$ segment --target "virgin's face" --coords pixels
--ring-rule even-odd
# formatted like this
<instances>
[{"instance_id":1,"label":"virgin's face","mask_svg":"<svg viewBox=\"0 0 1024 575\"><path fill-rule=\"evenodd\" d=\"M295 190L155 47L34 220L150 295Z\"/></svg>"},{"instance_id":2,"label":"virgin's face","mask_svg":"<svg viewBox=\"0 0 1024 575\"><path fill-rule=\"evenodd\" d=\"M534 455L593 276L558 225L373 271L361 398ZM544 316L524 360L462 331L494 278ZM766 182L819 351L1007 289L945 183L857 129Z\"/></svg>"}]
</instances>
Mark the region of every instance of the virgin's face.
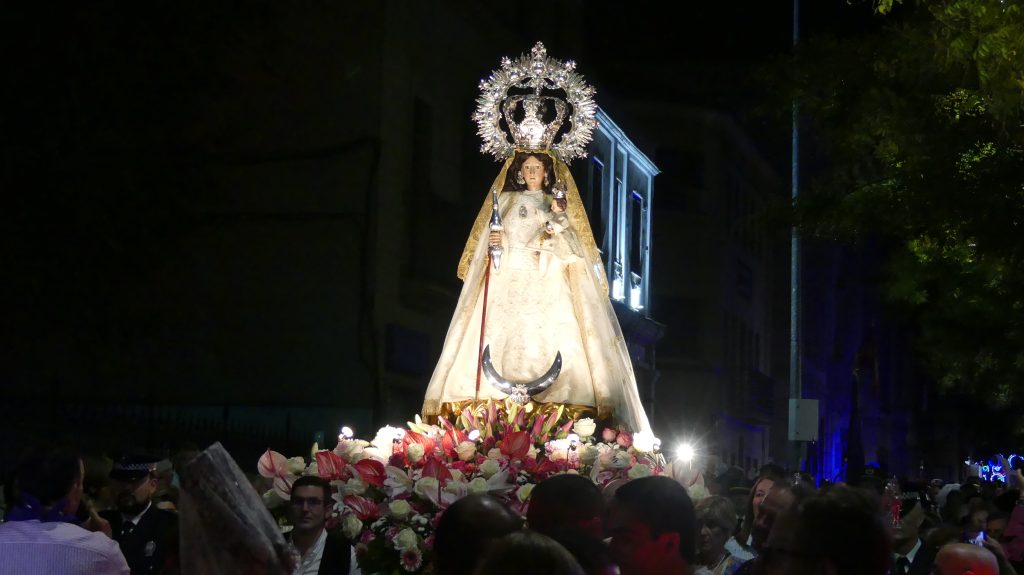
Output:
<instances>
[{"instance_id":1,"label":"virgin's face","mask_svg":"<svg viewBox=\"0 0 1024 575\"><path fill-rule=\"evenodd\" d=\"M521 171L526 184L527 189L533 191L542 189L542 184L546 171L543 163L533 155L525 160L521 166Z\"/></svg>"}]
</instances>

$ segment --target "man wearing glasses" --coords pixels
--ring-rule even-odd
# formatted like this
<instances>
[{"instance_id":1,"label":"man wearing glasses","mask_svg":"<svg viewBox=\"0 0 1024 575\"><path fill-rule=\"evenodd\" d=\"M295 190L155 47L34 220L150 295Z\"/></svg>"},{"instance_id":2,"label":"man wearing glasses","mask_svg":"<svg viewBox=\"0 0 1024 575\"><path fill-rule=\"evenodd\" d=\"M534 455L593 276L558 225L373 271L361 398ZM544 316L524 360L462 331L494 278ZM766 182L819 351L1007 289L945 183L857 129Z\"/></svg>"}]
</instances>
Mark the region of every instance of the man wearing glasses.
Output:
<instances>
[{"instance_id":1,"label":"man wearing glasses","mask_svg":"<svg viewBox=\"0 0 1024 575\"><path fill-rule=\"evenodd\" d=\"M331 490L330 484L324 479L314 476L303 476L296 480L292 486L288 512L293 528L288 535L291 542L299 552L301 559L296 575L348 575L352 564L350 543L339 533L327 532L326 525L328 511L333 504L330 494Z\"/></svg>"},{"instance_id":2,"label":"man wearing glasses","mask_svg":"<svg viewBox=\"0 0 1024 575\"><path fill-rule=\"evenodd\" d=\"M101 516L110 523L112 536L118 543L129 565L132 575L173 573L177 564L178 544L178 519L176 513L158 508L151 500L157 489L156 469L160 459L144 455L127 455L116 461L110 473L111 485L116 496L117 509L102 512Z\"/></svg>"}]
</instances>

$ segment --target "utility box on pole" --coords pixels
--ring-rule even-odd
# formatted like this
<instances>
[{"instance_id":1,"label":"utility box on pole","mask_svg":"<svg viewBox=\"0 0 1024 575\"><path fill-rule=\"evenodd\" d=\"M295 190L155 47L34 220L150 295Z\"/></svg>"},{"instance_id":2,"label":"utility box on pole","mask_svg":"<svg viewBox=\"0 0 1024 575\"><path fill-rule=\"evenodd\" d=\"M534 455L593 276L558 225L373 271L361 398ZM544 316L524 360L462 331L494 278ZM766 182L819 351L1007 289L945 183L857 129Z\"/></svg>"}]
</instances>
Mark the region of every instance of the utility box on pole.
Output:
<instances>
[{"instance_id":1,"label":"utility box on pole","mask_svg":"<svg viewBox=\"0 0 1024 575\"><path fill-rule=\"evenodd\" d=\"M818 418L819 409L818 400L789 398L789 430L788 437L790 441L818 441Z\"/></svg>"}]
</instances>

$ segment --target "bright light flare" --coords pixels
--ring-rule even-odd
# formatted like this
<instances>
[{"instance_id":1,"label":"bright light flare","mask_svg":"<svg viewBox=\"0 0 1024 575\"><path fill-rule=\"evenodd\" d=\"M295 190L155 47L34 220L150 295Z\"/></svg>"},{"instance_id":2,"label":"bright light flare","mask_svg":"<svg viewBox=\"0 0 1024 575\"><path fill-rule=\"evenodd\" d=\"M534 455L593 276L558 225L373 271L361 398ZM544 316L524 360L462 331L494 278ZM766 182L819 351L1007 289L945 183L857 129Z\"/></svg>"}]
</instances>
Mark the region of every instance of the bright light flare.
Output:
<instances>
[{"instance_id":1,"label":"bright light flare","mask_svg":"<svg viewBox=\"0 0 1024 575\"><path fill-rule=\"evenodd\" d=\"M474 442L480 439L481 433L479 430L474 429L469 432L468 437L469 440Z\"/></svg>"},{"instance_id":2,"label":"bright light flare","mask_svg":"<svg viewBox=\"0 0 1024 575\"><path fill-rule=\"evenodd\" d=\"M340 432L340 436L346 439L350 439L354 436L354 432L352 428L348 426L343 426Z\"/></svg>"},{"instance_id":3,"label":"bright light flare","mask_svg":"<svg viewBox=\"0 0 1024 575\"><path fill-rule=\"evenodd\" d=\"M694 447L691 443L685 442L677 447L676 451L676 455L678 459L685 463L691 462L696 457L696 451Z\"/></svg>"}]
</instances>

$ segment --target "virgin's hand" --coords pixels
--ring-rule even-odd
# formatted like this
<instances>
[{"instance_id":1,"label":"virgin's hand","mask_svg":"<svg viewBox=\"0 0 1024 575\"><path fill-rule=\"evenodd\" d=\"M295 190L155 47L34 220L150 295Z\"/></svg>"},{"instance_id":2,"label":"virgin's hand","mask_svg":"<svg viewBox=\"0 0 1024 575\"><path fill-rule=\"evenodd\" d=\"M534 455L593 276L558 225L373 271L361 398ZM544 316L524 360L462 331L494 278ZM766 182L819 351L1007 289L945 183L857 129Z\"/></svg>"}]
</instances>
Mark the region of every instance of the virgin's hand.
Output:
<instances>
[{"instance_id":1,"label":"virgin's hand","mask_svg":"<svg viewBox=\"0 0 1024 575\"><path fill-rule=\"evenodd\" d=\"M491 231L489 234L489 246L492 247L501 246L501 233L497 231Z\"/></svg>"},{"instance_id":2,"label":"virgin's hand","mask_svg":"<svg viewBox=\"0 0 1024 575\"><path fill-rule=\"evenodd\" d=\"M565 211L567 205L567 201L564 197L560 199L552 199L551 210L557 213L561 213Z\"/></svg>"}]
</instances>

